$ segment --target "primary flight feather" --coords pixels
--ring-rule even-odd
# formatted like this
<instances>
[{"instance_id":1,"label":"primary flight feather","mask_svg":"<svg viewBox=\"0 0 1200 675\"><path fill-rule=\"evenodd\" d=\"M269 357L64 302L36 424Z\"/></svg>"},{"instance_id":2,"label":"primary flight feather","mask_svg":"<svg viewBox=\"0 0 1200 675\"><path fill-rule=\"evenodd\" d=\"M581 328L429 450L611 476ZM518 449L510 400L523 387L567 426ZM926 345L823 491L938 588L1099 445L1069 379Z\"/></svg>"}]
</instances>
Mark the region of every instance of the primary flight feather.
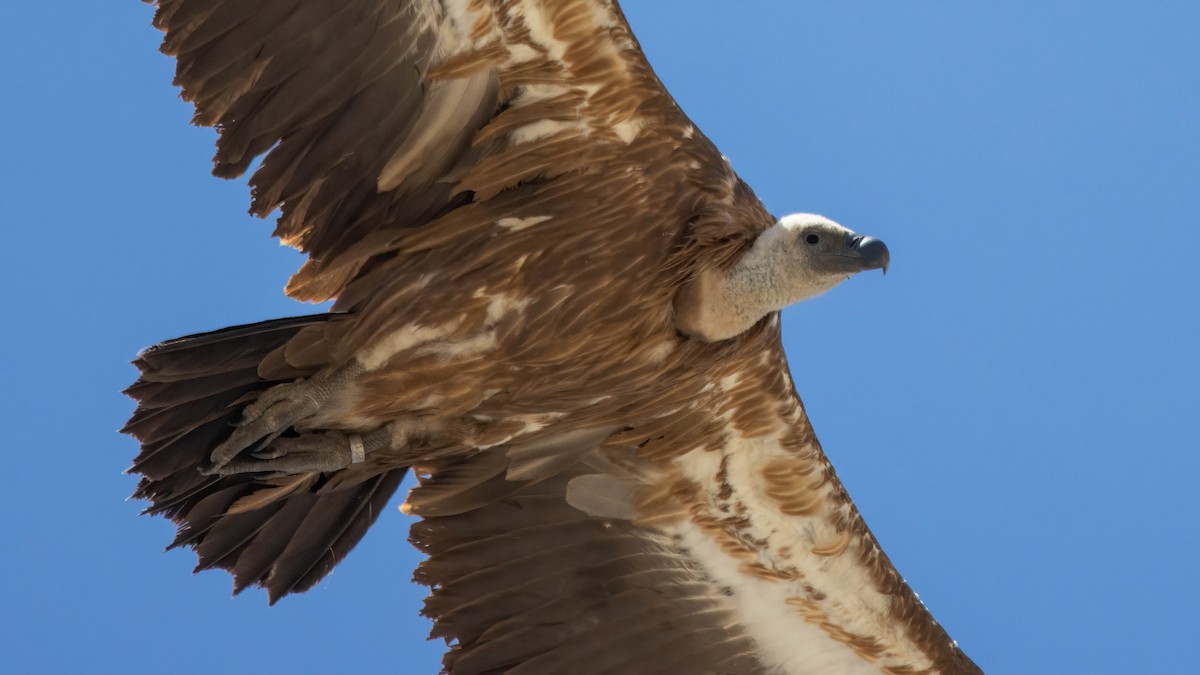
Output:
<instances>
[{"instance_id":1,"label":"primary flight feather","mask_svg":"<svg viewBox=\"0 0 1200 675\"><path fill-rule=\"evenodd\" d=\"M139 406L125 429L143 444L132 470L142 476L135 495L180 525L175 544L195 548L200 568L227 568L239 589L263 585L272 600L312 587L354 547L411 469L420 480L403 507L421 518L410 538L428 557L415 574L432 589L424 611L450 646L443 663L448 673L978 673L915 596L873 539L819 446L789 376L779 333L779 309L823 292L860 271L888 268L887 247L818 215L772 216L664 91L613 0L158 0L155 19L197 123L219 128L214 174L237 177L263 156L250 181L256 215L282 209L275 234L310 256L287 286L294 299L336 302L328 314L268 321L165 342L138 356L141 377L129 390Z\"/></svg>"}]
</instances>

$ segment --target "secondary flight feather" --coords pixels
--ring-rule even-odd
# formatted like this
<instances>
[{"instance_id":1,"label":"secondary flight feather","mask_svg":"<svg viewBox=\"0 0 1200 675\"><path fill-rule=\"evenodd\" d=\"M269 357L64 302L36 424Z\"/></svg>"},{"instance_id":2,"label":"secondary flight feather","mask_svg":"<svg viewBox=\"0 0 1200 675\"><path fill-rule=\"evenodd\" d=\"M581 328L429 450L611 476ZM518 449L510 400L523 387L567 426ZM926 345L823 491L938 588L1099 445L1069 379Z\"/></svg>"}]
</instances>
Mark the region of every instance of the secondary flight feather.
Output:
<instances>
[{"instance_id":1,"label":"secondary flight feather","mask_svg":"<svg viewBox=\"0 0 1200 675\"><path fill-rule=\"evenodd\" d=\"M789 376L779 334L779 310L890 261L885 245L817 215L771 216L708 139L687 119L655 76L613 0L158 0L155 19L197 123L219 128L214 174L237 177L263 156L251 179L253 213L281 212L275 234L310 256L286 289L297 300L336 300L328 314L276 320L167 341L138 356L141 377L128 391L139 403L126 429L143 444L131 470L142 476L135 495L180 526L175 543L196 549L200 568L229 569L237 590L263 585L273 601L317 584L365 534L409 470L420 480L403 507L421 518L410 538L428 556L415 575L432 589L425 611L449 646L443 665L448 673L978 673L914 595L872 537L819 446Z\"/></svg>"}]
</instances>

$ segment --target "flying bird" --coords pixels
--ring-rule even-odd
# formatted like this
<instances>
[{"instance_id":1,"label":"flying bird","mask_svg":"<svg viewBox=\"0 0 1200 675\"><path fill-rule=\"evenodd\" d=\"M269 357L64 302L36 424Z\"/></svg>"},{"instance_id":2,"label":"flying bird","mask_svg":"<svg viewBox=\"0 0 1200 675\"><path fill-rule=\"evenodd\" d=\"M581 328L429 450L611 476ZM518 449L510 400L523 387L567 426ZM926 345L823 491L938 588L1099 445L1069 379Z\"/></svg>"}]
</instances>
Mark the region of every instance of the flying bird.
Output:
<instances>
[{"instance_id":1,"label":"flying bird","mask_svg":"<svg viewBox=\"0 0 1200 675\"><path fill-rule=\"evenodd\" d=\"M127 390L139 405L124 429L142 443L131 470L141 476L135 495L179 526L174 545L194 548L201 568L231 571L236 591L261 585L271 601L312 587L350 553L411 470L418 480L402 509L419 517L410 539L426 556L415 577L431 589L424 611L447 644L447 673L980 673L920 602L873 538L820 447L789 374L780 336L780 310L890 262L886 245L818 215L772 216L709 140L691 123L653 73L615 0L158 0L153 24L165 33L162 50L177 59L176 83L195 108L194 123L219 129L214 174L239 177L262 157L251 178L253 214L281 213L274 234L309 257L287 284L287 295L306 302L336 301L328 313L269 321L170 340L139 354L140 379Z\"/></svg>"}]
</instances>

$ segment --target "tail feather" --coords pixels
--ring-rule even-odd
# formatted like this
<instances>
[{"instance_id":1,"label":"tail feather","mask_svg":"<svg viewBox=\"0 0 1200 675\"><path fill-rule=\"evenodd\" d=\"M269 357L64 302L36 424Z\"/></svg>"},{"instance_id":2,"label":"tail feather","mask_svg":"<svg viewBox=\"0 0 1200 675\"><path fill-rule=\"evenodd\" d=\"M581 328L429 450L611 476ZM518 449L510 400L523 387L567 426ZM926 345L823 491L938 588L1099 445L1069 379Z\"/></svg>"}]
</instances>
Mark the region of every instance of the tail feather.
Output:
<instances>
[{"instance_id":1,"label":"tail feather","mask_svg":"<svg viewBox=\"0 0 1200 675\"><path fill-rule=\"evenodd\" d=\"M368 482L351 488L322 493L318 496L318 506L310 511L276 562L267 582L272 603L286 593L306 590L323 578L349 550L345 542L356 543L391 497L403 476L401 471L377 476ZM322 554L314 558L313 551ZM357 522L361 527L352 529Z\"/></svg>"},{"instance_id":2,"label":"tail feather","mask_svg":"<svg viewBox=\"0 0 1200 675\"><path fill-rule=\"evenodd\" d=\"M265 355L289 341L302 328L338 318L338 314L324 314L284 318L231 327L205 333L190 335L163 342L142 352L134 363L145 373L153 371L157 382L191 379L244 368L255 368Z\"/></svg>"},{"instance_id":3,"label":"tail feather","mask_svg":"<svg viewBox=\"0 0 1200 675\"><path fill-rule=\"evenodd\" d=\"M231 431L226 416L221 416L200 424L180 435L143 443L143 449L132 465L130 472L141 474L149 479L147 486L155 489L154 494L138 495L143 498L151 498L167 486L156 481L162 481L173 475L178 477L172 483L170 492L177 492L179 483L189 479L200 480L197 476L190 475L201 458L206 460L208 452Z\"/></svg>"},{"instance_id":4,"label":"tail feather","mask_svg":"<svg viewBox=\"0 0 1200 675\"><path fill-rule=\"evenodd\" d=\"M237 370L189 379L187 388L176 386L176 381L151 381L141 380L127 389L125 393L135 399L148 410L163 409L210 397L224 394L238 387L254 383L258 380L255 368L243 368ZM136 416L129 422L134 423Z\"/></svg>"},{"instance_id":5,"label":"tail feather","mask_svg":"<svg viewBox=\"0 0 1200 675\"><path fill-rule=\"evenodd\" d=\"M228 481L217 479L206 494L193 503L189 504L186 513L180 515L186 518L186 525L182 523L170 547L175 548L187 545L196 549L198 553L203 553L203 547L209 544L211 530L227 517L226 514L230 506L243 496L245 482L228 485L223 485ZM200 555L201 570L212 566L212 556Z\"/></svg>"},{"instance_id":6,"label":"tail feather","mask_svg":"<svg viewBox=\"0 0 1200 675\"><path fill-rule=\"evenodd\" d=\"M136 437L144 443L149 443L176 438L202 424L228 417L231 405L246 395L262 388L255 383L240 386L214 395L156 409L139 407L122 431ZM182 382L177 385L187 385Z\"/></svg>"},{"instance_id":7,"label":"tail feather","mask_svg":"<svg viewBox=\"0 0 1200 675\"><path fill-rule=\"evenodd\" d=\"M224 515L219 522L205 532L205 537L195 545L199 560L197 570L223 567L222 563L238 558L241 554L254 547L254 542L275 516L284 507L286 502L281 501L265 506L261 510ZM248 583L253 583L257 579L249 579Z\"/></svg>"},{"instance_id":8,"label":"tail feather","mask_svg":"<svg viewBox=\"0 0 1200 675\"><path fill-rule=\"evenodd\" d=\"M391 471L382 476L369 497L364 502L353 518L348 520L338 537L332 541L322 555L296 584L294 590L306 590L314 586L336 566L365 534L378 516L385 508L402 481L406 471Z\"/></svg>"},{"instance_id":9,"label":"tail feather","mask_svg":"<svg viewBox=\"0 0 1200 675\"><path fill-rule=\"evenodd\" d=\"M200 474L213 448L227 436L244 406L260 392L286 379L263 379L260 365L307 327L338 319L338 314L327 314L274 320L175 339L145 350L134 362L142 376L126 391L139 405L123 429L143 444L129 471L142 476L133 497L151 501L144 513L166 516L178 525L177 535L170 547L189 546L198 553L197 571L218 567L233 572L235 593L255 584L267 588L271 604L287 594L307 590L320 581L359 541L399 486L405 472L402 468L361 481L329 481L327 476L314 474L311 480L283 480L244 475L221 477ZM293 376L312 375L302 369Z\"/></svg>"},{"instance_id":10,"label":"tail feather","mask_svg":"<svg viewBox=\"0 0 1200 675\"><path fill-rule=\"evenodd\" d=\"M315 500L310 493L295 496L283 502L276 512L261 523L261 527L252 544L241 551L231 567L227 567L234 576L234 592L239 593L248 587L255 584L268 588L269 600L272 604L276 600L266 582L270 578L273 567L291 539L291 534L300 526ZM205 551L198 551L202 561L205 557Z\"/></svg>"}]
</instances>

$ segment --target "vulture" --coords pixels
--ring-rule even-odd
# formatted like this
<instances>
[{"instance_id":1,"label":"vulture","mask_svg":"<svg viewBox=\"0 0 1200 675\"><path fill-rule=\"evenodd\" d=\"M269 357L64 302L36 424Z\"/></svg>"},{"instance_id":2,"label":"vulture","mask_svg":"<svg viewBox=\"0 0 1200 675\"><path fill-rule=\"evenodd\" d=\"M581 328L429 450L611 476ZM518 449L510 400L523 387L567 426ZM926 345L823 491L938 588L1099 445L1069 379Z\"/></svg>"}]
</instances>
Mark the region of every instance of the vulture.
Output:
<instances>
[{"instance_id":1,"label":"vulture","mask_svg":"<svg viewBox=\"0 0 1200 675\"><path fill-rule=\"evenodd\" d=\"M351 552L410 472L417 481L401 508L418 518L409 539L426 556L414 576L431 590L423 610L447 645L443 671L455 675L503 673L767 673L980 673L914 594L866 526L818 443L790 376L780 337L780 311L866 270L888 269L885 244L816 214L773 216L678 106L652 71L616 0L156 0L154 20L196 124L218 129L214 175L232 179L253 168L251 212L263 218L279 209L275 236L308 255L285 289L297 301L334 301L328 312L234 327L162 342L136 357L140 377L127 391L138 406L124 429L141 443L130 471L141 476L134 495L179 526L173 545L195 549L199 569L222 568L233 574L234 588L265 587L271 602L312 587Z\"/></svg>"}]
</instances>

